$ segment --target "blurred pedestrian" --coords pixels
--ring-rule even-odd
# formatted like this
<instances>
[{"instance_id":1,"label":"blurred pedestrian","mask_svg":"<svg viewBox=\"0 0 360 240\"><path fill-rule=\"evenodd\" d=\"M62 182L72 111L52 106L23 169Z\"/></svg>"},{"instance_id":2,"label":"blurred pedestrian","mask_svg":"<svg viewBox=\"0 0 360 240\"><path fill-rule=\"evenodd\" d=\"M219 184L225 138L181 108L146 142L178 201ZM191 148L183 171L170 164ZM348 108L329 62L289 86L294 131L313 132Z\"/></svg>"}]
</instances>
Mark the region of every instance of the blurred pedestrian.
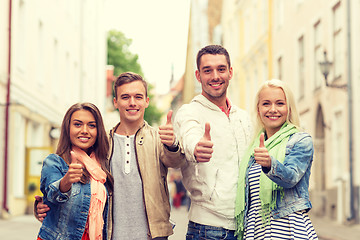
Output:
<instances>
[{"instance_id":1,"label":"blurred pedestrian","mask_svg":"<svg viewBox=\"0 0 360 240\"><path fill-rule=\"evenodd\" d=\"M299 131L299 119L292 93L283 81L277 80L270 80L263 83L256 95L256 136L245 153L240 163L240 168L236 204L237 235L239 239L317 239L316 233L307 213L312 207L309 197L309 180L313 157L313 141L309 134Z\"/></svg>"}]
</instances>

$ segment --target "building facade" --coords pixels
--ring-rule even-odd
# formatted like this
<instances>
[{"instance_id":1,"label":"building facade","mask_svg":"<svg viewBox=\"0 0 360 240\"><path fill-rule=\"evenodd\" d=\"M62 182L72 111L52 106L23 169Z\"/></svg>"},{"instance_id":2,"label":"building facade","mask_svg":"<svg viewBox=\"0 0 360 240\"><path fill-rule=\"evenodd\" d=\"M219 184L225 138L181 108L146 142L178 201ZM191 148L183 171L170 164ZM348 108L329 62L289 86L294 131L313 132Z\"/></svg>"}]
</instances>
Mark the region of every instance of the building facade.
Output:
<instances>
[{"instance_id":1,"label":"building facade","mask_svg":"<svg viewBox=\"0 0 360 240\"><path fill-rule=\"evenodd\" d=\"M2 216L10 215L15 216L31 211L31 205L34 195L39 193L39 178L43 158L55 149L61 122L66 110L74 103L87 101L96 104L101 111L105 111L106 91L106 35L103 17L104 1L52 1L11 0L1 2L1 22L6 24L1 24L0 34L1 47L4 53L8 53L9 59L2 54L0 73L1 111L0 116L1 132L7 132L7 136L1 135L1 146L0 166L1 176L0 183ZM8 99L2 96L9 96Z\"/></svg>"},{"instance_id":2,"label":"building facade","mask_svg":"<svg viewBox=\"0 0 360 240\"><path fill-rule=\"evenodd\" d=\"M350 222L359 222L359 213L360 157L358 148L360 131L355 121L360 114L360 110L357 106L360 102L360 96L358 92L360 85L360 57L358 44L360 37L358 29L360 2L352 0L321 0L317 1L303 0L290 1L280 0L224 0L222 19L223 43L235 59L234 64L234 69L240 69L239 78L235 73L231 84L236 87L229 90L231 94L242 96L238 104L248 110L252 111L254 95L258 86L266 79L277 78L287 82L295 94L301 119L301 126L314 137L315 157L312 170L311 183L311 198L313 205L313 212L318 215L328 217L341 223ZM324 54L325 50L328 61L332 62L327 79L330 86L326 86L319 62L324 62Z\"/></svg>"}]
</instances>

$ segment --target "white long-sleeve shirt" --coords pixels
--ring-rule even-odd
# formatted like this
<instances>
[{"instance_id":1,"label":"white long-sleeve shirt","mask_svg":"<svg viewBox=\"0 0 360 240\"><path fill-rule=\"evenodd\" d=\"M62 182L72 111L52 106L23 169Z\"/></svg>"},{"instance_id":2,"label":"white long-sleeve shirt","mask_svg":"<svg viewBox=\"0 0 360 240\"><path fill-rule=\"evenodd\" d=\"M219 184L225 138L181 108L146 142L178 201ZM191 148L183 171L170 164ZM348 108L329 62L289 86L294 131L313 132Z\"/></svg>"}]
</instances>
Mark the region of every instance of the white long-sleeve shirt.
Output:
<instances>
[{"instance_id":1,"label":"white long-sleeve shirt","mask_svg":"<svg viewBox=\"0 0 360 240\"><path fill-rule=\"evenodd\" d=\"M174 124L175 131L178 138L184 149L187 161L182 168L183 182L186 188L191 193L191 205L189 215L190 220L200 224L221 227L226 229L235 230L235 225L234 214L239 165L242 156L251 139L252 129L252 125L249 116L247 112L235 106L231 107L229 117L217 106L202 95L198 95L188 104L183 105L176 114ZM206 163L198 163L195 158L194 153L195 146L203 136L206 122L210 122L210 133L213 144L213 151L211 160Z\"/></svg>"}]
</instances>

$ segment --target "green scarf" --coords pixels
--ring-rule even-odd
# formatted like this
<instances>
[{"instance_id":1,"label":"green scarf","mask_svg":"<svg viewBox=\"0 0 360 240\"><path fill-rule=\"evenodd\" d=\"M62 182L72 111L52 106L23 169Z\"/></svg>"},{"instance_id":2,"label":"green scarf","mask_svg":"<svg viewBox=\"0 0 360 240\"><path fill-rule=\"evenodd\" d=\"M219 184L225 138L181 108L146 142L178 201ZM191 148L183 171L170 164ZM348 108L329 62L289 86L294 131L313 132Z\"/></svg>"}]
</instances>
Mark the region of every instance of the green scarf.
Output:
<instances>
[{"instance_id":1,"label":"green scarf","mask_svg":"<svg viewBox=\"0 0 360 240\"><path fill-rule=\"evenodd\" d=\"M235 211L235 215L237 227L236 233L239 240L243 239L244 230L245 198L245 176L249 161L254 155L254 148L258 147L260 142L259 137L264 130L262 130L247 149L240 163L239 172L239 177L237 191ZM276 207L276 191L281 191L281 196L283 196L283 188L278 185L271 180L261 171L260 180L260 191L261 209L260 213L263 219L263 223L269 223L270 211ZM265 141L265 146L269 152L269 154L282 163L285 158L286 146L290 136L299 130L292 124L285 122L279 131Z\"/></svg>"}]
</instances>

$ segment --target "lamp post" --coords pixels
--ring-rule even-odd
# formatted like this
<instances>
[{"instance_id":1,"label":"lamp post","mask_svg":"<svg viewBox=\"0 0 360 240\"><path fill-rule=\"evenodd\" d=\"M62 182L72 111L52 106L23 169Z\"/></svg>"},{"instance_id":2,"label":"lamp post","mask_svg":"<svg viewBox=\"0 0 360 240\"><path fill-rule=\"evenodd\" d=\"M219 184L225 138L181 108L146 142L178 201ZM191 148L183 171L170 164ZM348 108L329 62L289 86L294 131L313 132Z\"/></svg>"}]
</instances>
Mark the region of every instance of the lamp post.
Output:
<instances>
[{"instance_id":1,"label":"lamp post","mask_svg":"<svg viewBox=\"0 0 360 240\"><path fill-rule=\"evenodd\" d=\"M329 84L328 81L328 77L330 70L331 66L332 68L333 63L329 61L327 57L327 54L326 49L323 54L324 54L324 61L319 62L320 70L322 73L324 77L326 87L328 87L344 89L346 90L347 88L347 84L340 85L332 84L333 83Z\"/></svg>"},{"instance_id":2,"label":"lamp post","mask_svg":"<svg viewBox=\"0 0 360 240\"><path fill-rule=\"evenodd\" d=\"M329 85L327 77L329 73L332 66L332 62L327 59L327 53L325 49L324 54L324 61L320 62L319 61L320 69L324 77L326 87L336 88L346 90L348 95L348 115L349 137L349 182L350 188L349 192L350 202L350 215L347 220L350 221L355 219L354 197L353 180L353 136L352 123L353 119L352 114L352 100L351 77L351 54L349 54L348 58L348 80L347 84L339 85L331 83ZM348 46L350 49L350 44Z\"/></svg>"}]
</instances>

